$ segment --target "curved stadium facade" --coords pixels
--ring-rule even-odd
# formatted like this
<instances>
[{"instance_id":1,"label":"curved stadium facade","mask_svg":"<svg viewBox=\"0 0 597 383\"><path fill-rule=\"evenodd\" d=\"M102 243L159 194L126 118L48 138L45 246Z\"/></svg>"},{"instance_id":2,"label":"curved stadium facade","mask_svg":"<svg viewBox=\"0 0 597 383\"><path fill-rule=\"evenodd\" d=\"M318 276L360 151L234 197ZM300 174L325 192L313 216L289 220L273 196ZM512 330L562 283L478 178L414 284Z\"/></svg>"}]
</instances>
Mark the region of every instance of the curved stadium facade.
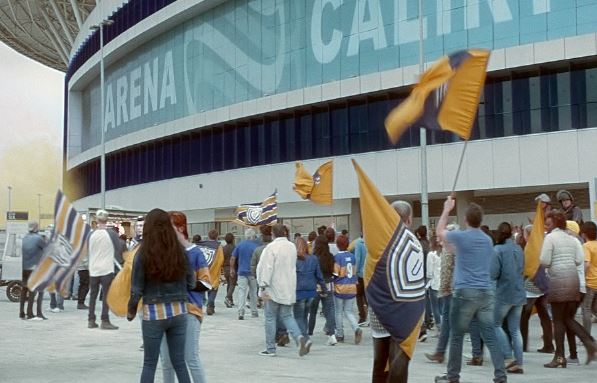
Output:
<instances>
[{"instance_id":1,"label":"curved stadium facade","mask_svg":"<svg viewBox=\"0 0 597 383\"><path fill-rule=\"evenodd\" d=\"M260 201L278 188L279 216L292 226L292 232L305 233L331 221L355 234L360 230L358 188L350 160L355 157L388 199L405 198L414 202L417 222L421 186L419 129L409 130L395 147L389 143L382 123L389 110L403 101L418 76L419 44L418 1L403 0L191 0L104 1L103 15L97 6L90 14L74 42L66 74L65 137L66 185L80 210L100 206L100 129L106 134L106 202L130 210L145 211L155 207L186 211L193 233L205 234L214 224L222 233L241 230L229 221L237 204ZM554 197L560 187L571 190L587 218L594 215L597 139L597 1L503 0L424 0L424 60L429 63L446 54L465 48L486 48L492 51L487 80L457 189L459 201L477 201L486 209L488 225L493 228L502 220L525 224L534 209L533 196L543 191ZM450 192L463 142L449 133L427 132L427 155L431 222L441 211L442 199ZM303 201L292 191L294 161L301 160L311 172L330 157L334 159L334 206L325 208ZM101 127L99 35L87 28L105 18L115 21L104 30L105 90L105 119Z\"/></svg>"}]
</instances>

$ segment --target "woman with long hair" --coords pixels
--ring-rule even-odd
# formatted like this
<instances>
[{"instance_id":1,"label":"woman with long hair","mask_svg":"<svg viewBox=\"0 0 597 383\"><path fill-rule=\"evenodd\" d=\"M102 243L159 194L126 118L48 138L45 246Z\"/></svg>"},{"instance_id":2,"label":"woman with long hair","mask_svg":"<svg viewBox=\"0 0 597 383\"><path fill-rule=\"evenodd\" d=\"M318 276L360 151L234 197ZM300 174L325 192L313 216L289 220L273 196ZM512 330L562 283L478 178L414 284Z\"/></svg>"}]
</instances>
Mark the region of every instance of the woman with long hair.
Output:
<instances>
[{"instance_id":1,"label":"woman with long hair","mask_svg":"<svg viewBox=\"0 0 597 383\"><path fill-rule=\"evenodd\" d=\"M564 336L567 330L580 338L587 351L587 364L597 357L597 345L590 335L574 318L580 296L580 285L577 268L584 260L584 254L581 244L577 239L566 232L566 217L562 211L553 210L546 215L546 228L549 233L544 240L541 252L540 261L547 269L549 277L549 290L547 296L552 308L556 348L555 355L552 361L544 365L547 368L566 367L567 363L564 347Z\"/></svg>"},{"instance_id":2,"label":"woman with long hair","mask_svg":"<svg viewBox=\"0 0 597 383\"><path fill-rule=\"evenodd\" d=\"M521 247L512 241L512 227L508 222L503 222L498 226L497 243L494 247L494 255L491 268L491 277L496 283L496 300L494 313L496 334L505 357L510 357L514 351L514 360L506 366L507 372L523 374L523 344L520 329L520 320L523 306L526 302L523 274L524 270L524 255ZM509 339L502 326L506 320L509 333Z\"/></svg>"},{"instance_id":3,"label":"woman with long hair","mask_svg":"<svg viewBox=\"0 0 597 383\"><path fill-rule=\"evenodd\" d=\"M326 321L324 328L324 332L328 335L327 345L335 345L337 342L335 335L335 317L334 298L332 293L320 296L318 295L314 297L310 309L308 325L309 327L309 335L313 334L320 300L322 303L323 311ZM334 258L330 251L328 240L325 235L320 235L315 240L313 253L317 257L324 281L326 285L326 291L332 292L332 286L334 266Z\"/></svg>"},{"instance_id":4,"label":"woman with long hair","mask_svg":"<svg viewBox=\"0 0 597 383\"><path fill-rule=\"evenodd\" d=\"M203 383L206 381L203 367L200 359L199 350L199 338L203 316L204 292L210 284L210 270L206 259L197 244L189 242L189 237L187 229L187 219L184 213L175 211L170 213L171 222L179 241L186 251L190 266L196 277L197 281L196 289L188 291L188 300L187 307L188 313L186 327L186 339L184 357L191 376L194 383ZM161 357L164 383L174 383L174 372L169 356L169 345L163 338L160 350Z\"/></svg>"},{"instance_id":5,"label":"woman with long hair","mask_svg":"<svg viewBox=\"0 0 597 383\"><path fill-rule=\"evenodd\" d=\"M186 366L184 357L187 315L187 290L195 288L195 276L191 268L184 248L180 243L170 221L170 214L160 209L154 209L146 215L143 231L143 241L133 264L131 294L128 305L127 319L131 321L135 318L139 302L143 297L142 314L142 329L144 349L144 362L140 383L153 383L160 352L160 344L164 335L169 345L170 359L180 383L190 383L190 379Z\"/></svg>"},{"instance_id":6,"label":"woman with long hair","mask_svg":"<svg viewBox=\"0 0 597 383\"><path fill-rule=\"evenodd\" d=\"M327 295L327 291L317 257L313 255L308 254L308 246L307 241L301 237L297 237L295 243L297 250L296 272L297 276L296 297L296 301L293 307L294 315L302 334L307 340L307 344L311 343L308 332L308 315L313 299L318 295L317 290L318 284L321 289L320 295Z\"/></svg>"}]
</instances>

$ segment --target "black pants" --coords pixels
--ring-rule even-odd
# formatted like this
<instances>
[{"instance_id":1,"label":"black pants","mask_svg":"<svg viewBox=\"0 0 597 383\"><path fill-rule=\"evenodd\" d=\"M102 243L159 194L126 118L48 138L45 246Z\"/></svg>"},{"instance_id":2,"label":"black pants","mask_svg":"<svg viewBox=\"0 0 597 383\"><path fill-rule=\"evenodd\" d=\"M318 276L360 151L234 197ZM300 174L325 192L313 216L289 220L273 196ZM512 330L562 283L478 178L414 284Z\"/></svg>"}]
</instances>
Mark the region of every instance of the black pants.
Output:
<instances>
[{"instance_id":1,"label":"black pants","mask_svg":"<svg viewBox=\"0 0 597 383\"><path fill-rule=\"evenodd\" d=\"M78 305L84 305L86 297L89 291L89 271L87 270L79 270L78 272L79 278L78 301Z\"/></svg>"},{"instance_id":2,"label":"black pants","mask_svg":"<svg viewBox=\"0 0 597 383\"><path fill-rule=\"evenodd\" d=\"M24 310L25 302L27 302L27 316L32 317L33 315L33 305L35 298L35 293L30 291L27 287L28 280L33 270L22 270L22 286L20 300L20 316L24 316L25 312ZM42 316L43 292L36 294L38 295L37 302L37 316Z\"/></svg>"},{"instance_id":3,"label":"black pants","mask_svg":"<svg viewBox=\"0 0 597 383\"><path fill-rule=\"evenodd\" d=\"M95 307L100 285L101 285L103 297L102 303L101 320L104 321L109 321L109 307L107 301L107 296L110 285L114 277L114 272L106 275L95 277L90 277L90 292L89 313L88 317L89 321L96 321Z\"/></svg>"},{"instance_id":4,"label":"black pants","mask_svg":"<svg viewBox=\"0 0 597 383\"><path fill-rule=\"evenodd\" d=\"M569 301L567 302L551 302L553 316L555 341L556 344L555 357L565 357L564 342L564 336L567 332L570 341L574 342L574 336L578 336L589 352L593 350L592 339L588 332L579 323L575 321L574 316L578 306L578 301ZM577 355L572 355L573 357Z\"/></svg>"},{"instance_id":5,"label":"black pants","mask_svg":"<svg viewBox=\"0 0 597 383\"><path fill-rule=\"evenodd\" d=\"M356 297L359 316L359 323L366 321L367 317L367 302L365 294L364 283L364 279L359 277L357 287L357 293Z\"/></svg>"},{"instance_id":6,"label":"black pants","mask_svg":"<svg viewBox=\"0 0 597 383\"><path fill-rule=\"evenodd\" d=\"M523 308L520 327L523 340L523 350L528 352L528 335L529 321L532 314L533 305L536 308L540 321L543 333L543 349L553 349L553 341L552 322L546 307L546 300L545 295L537 298L528 298L527 303Z\"/></svg>"},{"instance_id":7,"label":"black pants","mask_svg":"<svg viewBox=\"0 0 597 383\"><path fill-rule=\"evenodd\" d=\"M232 302L233 300L233 294L235 289L236 283L236 277L232 277L230 274L229 269L228 272L225 272L225 275L227 286L226 298L230 301Z\"/></svg>"},{"instance_id":8,"label":"black pants","mask_svg":"<svg viewBox=\"0 0 597 383\"><path fill-rule=\"evenodd\" d=\"M373 338L374 356L372 378L372 383L408 383L408 369L410 360L401 348L397 341L390 337L383 338ZM385 371L387 365L389 365L389 370Z\"/></svg>"}]
</instances>

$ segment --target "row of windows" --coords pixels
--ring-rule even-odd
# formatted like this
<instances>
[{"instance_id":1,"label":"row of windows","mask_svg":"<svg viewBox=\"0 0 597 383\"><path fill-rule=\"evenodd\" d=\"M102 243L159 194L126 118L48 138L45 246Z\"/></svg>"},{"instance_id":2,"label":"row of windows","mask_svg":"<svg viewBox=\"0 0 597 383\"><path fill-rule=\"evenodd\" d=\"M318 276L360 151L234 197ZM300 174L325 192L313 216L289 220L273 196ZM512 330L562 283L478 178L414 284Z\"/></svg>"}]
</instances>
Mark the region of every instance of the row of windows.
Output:
<instances>
[{"instance_id":1,"label":"row of windows","mask_svg":"<svg viewBox=\"0 0 597 383\"><path fill-rule=\"evenodd\" d=\"M144 19L148 17L177 0L129 0L115 11L109 18L114 22L112 25L104 27L104 46L118 36ZM100 44L99 31L95 31L81 46L73 56L69 64L66 74L66 84L73 74L91 57L100 50Z\"/></svg>"},{"instance_id":2,"label":"row of windows","mask_svg":"<svg viewBox=\"0 0 597 383\"><path fill-rule=\"evenodd\" d=\"M250 118L216 125L146 143L108 155L106 163L106 187L110 189L185 176L270 164L391 149L384 126L384 120L390 110L400 103L407 95L407 89L357 97ZM512 73L508 76L488 77L471 139L481 139L592 127L597 127L597 64L580 68L565 68L522 75ZM79 197L100 192L99 159L87 163L69 172L80 187ZM401 138L396 147L401 148L419 146L419 129L410 129ZM435 145L459 139L450 133L427 131L427 142Z\"/></svg>"}]
</instances>

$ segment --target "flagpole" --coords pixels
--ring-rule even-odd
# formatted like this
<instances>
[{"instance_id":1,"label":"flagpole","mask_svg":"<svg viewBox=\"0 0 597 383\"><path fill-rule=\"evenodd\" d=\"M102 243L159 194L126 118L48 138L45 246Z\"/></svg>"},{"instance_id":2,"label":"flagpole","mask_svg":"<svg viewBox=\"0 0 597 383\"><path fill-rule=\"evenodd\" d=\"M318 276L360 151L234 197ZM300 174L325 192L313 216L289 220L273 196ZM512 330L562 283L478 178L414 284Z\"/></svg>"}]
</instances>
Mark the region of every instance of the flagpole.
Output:
<instances>
[{"instance_id":1,"label":"flagpole","mask_svg":"<svg viewBox=\"0 0 597 383\"><path fill-rule=\"evenodd\" d=\"M451 191L450 195L453 197L455 196L455 190L459 176L464 157L468 142L468 140L467 139L464 143L459 162L454 181Z\"/></svg>"},{"instance_id":2,"label":"flagpole","mask_svg":"<svg viewBox=\"0 0 597 383\"><path fill-rule=\"evenodd\" d=\"M421 180L421 224L429 228L429 211L427 169L427 152L426 129L420 126L420 140ZM419 6L419 72L421 75L424 71L424 61L423 40L424 36L423 19L423 0L419 0L418 4Z\"/></svg>"}]
</instances>

